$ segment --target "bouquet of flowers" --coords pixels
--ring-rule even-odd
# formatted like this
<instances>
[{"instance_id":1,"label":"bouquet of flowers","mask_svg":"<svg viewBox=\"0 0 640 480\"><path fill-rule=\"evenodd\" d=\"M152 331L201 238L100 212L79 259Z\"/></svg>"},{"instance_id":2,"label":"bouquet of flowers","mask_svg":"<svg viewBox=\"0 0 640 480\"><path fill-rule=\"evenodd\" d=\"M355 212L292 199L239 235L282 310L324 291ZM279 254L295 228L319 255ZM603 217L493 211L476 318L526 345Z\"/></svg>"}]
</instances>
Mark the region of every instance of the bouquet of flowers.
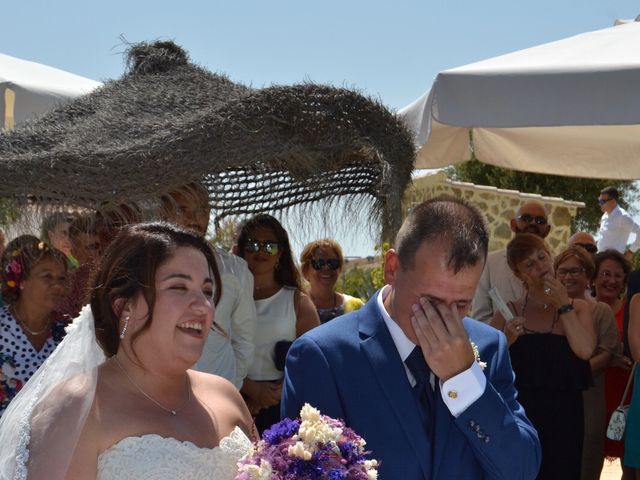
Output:
<instances>
[{"instance_id":1,"label":"bouquet of flowers","mask_svg":"<svg viewBox=\"0 0 640 480\"><path fill-rule=\"evenodd\" d=\"M365 459L365 441L341 421L323 415L308 404L304 404L299 419L292 420L287 418L275 424L263 433L262 439L238 463L239 468L236 480L376 480L378 461Z\"/></svg>"}]
</instances>

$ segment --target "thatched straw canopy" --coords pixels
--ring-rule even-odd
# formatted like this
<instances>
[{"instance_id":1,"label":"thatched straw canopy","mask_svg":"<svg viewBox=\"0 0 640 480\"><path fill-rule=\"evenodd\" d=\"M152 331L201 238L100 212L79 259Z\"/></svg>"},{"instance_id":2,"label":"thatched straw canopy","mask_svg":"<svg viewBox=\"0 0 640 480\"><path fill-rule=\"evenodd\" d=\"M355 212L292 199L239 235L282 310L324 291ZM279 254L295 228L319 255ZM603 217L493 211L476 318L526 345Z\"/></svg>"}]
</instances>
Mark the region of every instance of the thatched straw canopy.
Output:
<instances>
[{"instance_id":1,"label":"thatched straw canopy","mask_svg":"<svg viewBox=\"0 0 640 480\"><path fill-rule=\"evenodd\" d=\"M0 134L0 195L21 204L73 205L98 210L123 203L141 205L191 182L202 182L208 189L213 210L219 217L276 210L303 203L347 195L372 199L373 212L391 232L400 220L400 198L409 181L415 155L411 135L397 118L380 103L348 89L311 84L252 89L190 63L186 52L169 41L135 45L129 50L127 71L121 79L107 82L103 87L12 131Z\"/></svg>"}]
</instances>

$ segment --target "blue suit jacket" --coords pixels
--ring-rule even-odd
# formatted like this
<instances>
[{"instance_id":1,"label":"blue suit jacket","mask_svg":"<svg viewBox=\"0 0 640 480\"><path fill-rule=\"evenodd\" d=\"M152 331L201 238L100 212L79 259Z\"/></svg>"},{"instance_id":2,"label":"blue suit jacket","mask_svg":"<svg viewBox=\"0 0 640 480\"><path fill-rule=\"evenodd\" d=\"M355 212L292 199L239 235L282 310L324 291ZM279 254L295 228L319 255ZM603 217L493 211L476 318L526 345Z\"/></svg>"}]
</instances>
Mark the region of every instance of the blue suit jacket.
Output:
<instances>
[{"instance_id":1,"label":"blue suit jacket","mask_svg":"<svg viewBox=\"0 0 640 480\"><path fill-rule=\"evenodd\" d=\"M478 346L481 360L488 364L484 371L488 381L483 395L456 419L452 416L437 390L433 446L422 429L417 408L402 361L377 306L377 293L362 309L335 319L307 333L295 341L287 357L281 412L283 416L295 418L306 401L328 416L342 419L366 440L370 456L382 462L379 472L381 480L492 479L534 479L538 471L540 462L540 445L535 431L518 401L505 336L489 326L468 318L463 320L470 339Z\"/></svg>"}]
</instances>

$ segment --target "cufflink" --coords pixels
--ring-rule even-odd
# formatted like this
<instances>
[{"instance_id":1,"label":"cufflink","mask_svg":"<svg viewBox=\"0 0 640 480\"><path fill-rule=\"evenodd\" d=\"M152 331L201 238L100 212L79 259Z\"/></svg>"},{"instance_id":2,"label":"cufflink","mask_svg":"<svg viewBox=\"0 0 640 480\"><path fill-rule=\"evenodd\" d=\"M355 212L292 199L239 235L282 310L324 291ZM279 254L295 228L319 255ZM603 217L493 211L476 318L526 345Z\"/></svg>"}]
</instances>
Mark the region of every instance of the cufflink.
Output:
<instances>
[{"instance_id":1,"label":"cufflink","mask_svg":"<svg viewBox=\"0 0 640 480\"><path fill-rule=\"evenodd\" d=\"M458 392L455 390L451 390L447 392L447 396L452 399L457 399L458 395Z\"/></svg>"}]
</instances>

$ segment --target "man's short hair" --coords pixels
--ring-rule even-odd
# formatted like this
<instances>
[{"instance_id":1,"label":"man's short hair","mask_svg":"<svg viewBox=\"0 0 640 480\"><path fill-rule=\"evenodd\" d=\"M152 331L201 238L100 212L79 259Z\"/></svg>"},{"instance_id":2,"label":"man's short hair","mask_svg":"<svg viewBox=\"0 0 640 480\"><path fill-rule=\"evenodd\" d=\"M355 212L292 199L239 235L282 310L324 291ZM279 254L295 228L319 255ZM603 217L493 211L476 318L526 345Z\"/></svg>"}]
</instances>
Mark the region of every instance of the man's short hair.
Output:
<instances>
[{"instance_id":1,"label":"man's short hair","mask_svg":"<svg viewBox=\"0 0 640 480\"><path fill-rule=\"evenodd\" d=\"M400 265L406 270L414 268L416 252L424 242L445 241L449 249L448 265L456 273L464 268L474 266L479 262L484 262L487 255L489 236L484 218L478 209L462 199L450 196L438 196L422 203L412 209L405 220L396 237L395 248L399 258Z\"/></svg>"},{"instance_id":2,"label":"man's short hair","mask_svg":"<svg viewBox=\"0 0 640 480\"><path fill-rule=\"evenodd\" d=\"M618 191L615 187L609 186L604 188L600 191L600 194L603 194L618 201L619 197L619 195Z\"/></svg>"}]
</instances>

